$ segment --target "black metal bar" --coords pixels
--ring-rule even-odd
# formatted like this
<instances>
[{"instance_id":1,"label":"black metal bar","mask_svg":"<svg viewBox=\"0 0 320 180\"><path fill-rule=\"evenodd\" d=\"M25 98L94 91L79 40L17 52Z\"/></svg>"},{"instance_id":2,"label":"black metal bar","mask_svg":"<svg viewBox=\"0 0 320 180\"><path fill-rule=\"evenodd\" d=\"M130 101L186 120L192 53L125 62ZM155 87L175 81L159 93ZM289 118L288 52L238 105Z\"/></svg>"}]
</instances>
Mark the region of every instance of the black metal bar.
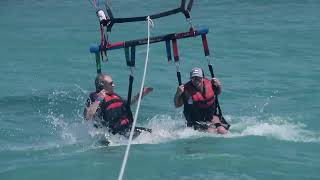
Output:
<instances>
[{"instance_id":1,"label":"black metal bar","mask_svg":"<svg viewBox=\"0 0 320 180\"><path fill-rule=\"evenodd\" d=\"M150 43L155 43L163 41L169 41L175 39L180 39L198 36L203 34L207 34L209 30L207 29L209 28L199 28L192 31L185 32L179 33L175 33L163 35L152 37L150 39ZM112 43L107 44L102 50L99 46L100 45L91 45L90 47L90 51L91 53L95 53L100 51L109 50L118 49L131 46L137 46L147 44L148 40L147 38L142 38L144 39L139 39L135 40L118 42Z\"/></svg>"},{"instance_id":2,"label":"black metal bar","mask_svg":"<svg viewBox=\"0 0 320 180\"><path fill-rule=\"evenodd\" d=\"M193 2L193 0L190 0L188 4L187 9L190 13L192 8Z\"/></svg>"},{"instance_id":3,"label":"black metal bar","mask_svg":"<svg viewBox=\"0 0 320 180\"><path fill-rule=\"evenodd\" d=\"M114 24L118 23L135 22L142 21L146 21L147 17L150 16L151 19L155 19L163 17L168 16L182 12L187 19L190 18L190 12L192 7L193 1L194 0L190 0L187 6L187 8L185 8L185 4L186 0L181 0L181 4L180 7L174 9L159 13L150 15L144 16L133 17L125 18L114 18L112 11L110 7L109 2L110 1L106 0L105 5L109 17L110 18L105 21L103 21L103 25L107 27L107 31L110 32Z\"/></svg>"}]
</instances>

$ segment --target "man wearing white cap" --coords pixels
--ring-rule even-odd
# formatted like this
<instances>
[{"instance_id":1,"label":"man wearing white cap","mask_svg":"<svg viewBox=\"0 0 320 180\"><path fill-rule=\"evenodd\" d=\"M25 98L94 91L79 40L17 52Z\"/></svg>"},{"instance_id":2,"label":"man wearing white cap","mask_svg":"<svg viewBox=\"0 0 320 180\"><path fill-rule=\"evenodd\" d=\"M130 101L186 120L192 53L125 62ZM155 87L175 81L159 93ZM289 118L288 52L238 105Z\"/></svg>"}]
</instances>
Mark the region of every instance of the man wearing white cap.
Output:
<instances>
[{"instance_id":1,"label":"man wearing white cap","mask_svg":"<svg viewBox=\"0 0 320 180\"><path fill-rule=\"evenodd\" d=\"M216 79L212 79L211 81L204 77L204 74L201 68L193 68L190 73L190 81L183 85L178 86L174 99L174 103L176 108L184 106L184 114L186 118L187 124L188 127L192 127L197 130L200 130L208 132L215 132L221 134L227 133L227 129L221 121L216 111L215 99L217 95L221 93L221 86L220 81Z\"/></svg>"}]
</instances>

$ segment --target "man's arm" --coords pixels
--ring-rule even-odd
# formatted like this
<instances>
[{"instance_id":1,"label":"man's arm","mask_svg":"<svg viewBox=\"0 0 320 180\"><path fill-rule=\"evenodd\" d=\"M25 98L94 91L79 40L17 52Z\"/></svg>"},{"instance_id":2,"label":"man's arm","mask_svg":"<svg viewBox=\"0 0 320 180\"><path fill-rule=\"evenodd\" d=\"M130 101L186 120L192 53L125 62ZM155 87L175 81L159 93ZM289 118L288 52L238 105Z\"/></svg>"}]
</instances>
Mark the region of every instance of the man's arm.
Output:
<instances>
[{"instance_id":1,"label":"man's arm","mask_svg":"<svg viewBox=\"0 0 320 180\"><path fill-rule=\"evenodd\" d=\"M153 88L151 87L144 87L143 90L142 95L141 99L142 98L148 94L152 91L153 91ZM138 100L139 98L139 93L133 97L131 101L131 105L135 104Z\"/></svg>"},{"instance_id":2,"label":"man's arm","mask_svg":"<svg viewBox=\"0 0 320 180\"><path fill-rule=\"evenodd\" d=\"M219 80L215 78L214 78L211 80L215 94L217 95L221 94L221 88L222 90L221 85L221 84Z\"/></svg>"},{"instance_id":3,"label":"man's arm","mask_svg":"<svg viewBox=\"0 0 320 180\"><path fill-rule=\"evenodd\" d=\"M94 102L87 103L85 108L84 109L84 118L87 120L92 120L92 119L98 108L100 104L103 100L102 98L96 98L98 99ZM89 106L87 105L90 104Z\"/></svg>"},{"instance_id":4,"label":"man's arm","mask_svg":"<svg viewBox=\"0 0 320 180\"><path fill-rule=\"evenodd\" d=\"M184 91L184 85L180 85L182 86L178 86L176 93L174 97L174 104L176 108L181 107L183 104L183 100L182 95Z\"/></svg>"},{"instance_id":5,"label":"man's arm","mask_svg":"<svg viewBox=\"0 0 320 180\"><path fill-rule=\"evenodd\" d=\"M98 96L97 99L96 98L94 102L92 102L90 98L87 101L86 105L84 109L84 118L87 120L92 120L92 119L98 108L101 102L103 102L104 98L106 95L106 91L104 89L100 91L97 95Z\"/></svg>"}]
</instances>

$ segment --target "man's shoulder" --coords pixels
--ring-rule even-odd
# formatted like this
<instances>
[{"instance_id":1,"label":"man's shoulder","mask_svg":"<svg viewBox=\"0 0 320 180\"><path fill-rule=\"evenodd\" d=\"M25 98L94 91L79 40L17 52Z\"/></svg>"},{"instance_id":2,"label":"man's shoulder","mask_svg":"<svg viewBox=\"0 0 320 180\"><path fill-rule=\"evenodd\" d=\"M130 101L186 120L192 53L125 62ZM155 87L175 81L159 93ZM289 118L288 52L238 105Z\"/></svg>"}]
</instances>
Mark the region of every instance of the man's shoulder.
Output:
<instances>
[{"instance_id":1,"label":"man's shoulder","mask_svg":"<svg viewBox=\"0 0 320 180\"><path fill-rule=\"evenodd\" d=\"M96 99L98 97L98 93L94 91L95 92L91 92L89 95L89 98L92 99Z\"/></svg>"},{"instance_id":2,"label":"man's shoulder","mask_svg":"<svg viewBox=\"0 0 320 180\"><path fill-rule=\"evenodd\" d=\"M119 94L115 93L114 93L111 95L115 96L120 99L123 100L123 99Z\"/></svg>"}]
</instances>

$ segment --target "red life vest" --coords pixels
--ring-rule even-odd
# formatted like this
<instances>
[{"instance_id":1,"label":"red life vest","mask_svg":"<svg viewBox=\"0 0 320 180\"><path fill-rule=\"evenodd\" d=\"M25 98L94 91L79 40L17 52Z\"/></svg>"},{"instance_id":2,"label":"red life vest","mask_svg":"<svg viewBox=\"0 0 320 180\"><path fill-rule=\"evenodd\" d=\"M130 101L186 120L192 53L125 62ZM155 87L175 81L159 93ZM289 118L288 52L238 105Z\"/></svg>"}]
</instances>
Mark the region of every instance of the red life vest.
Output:
<instances>
[{"instance_id":1,"label":"red life vest","mask_svg":"<svg viewBox=\"0 0 320 180\"><path fill-rule=\"evenodd\" d=\"M203 79L204 91L204 93L203 94L196 89L193 85L191 81L186 84L185 84L184 88L187 93L191 98L190 100L190 97L187 101L188 104L192 104L197 108L208 108L213 106L215 101L215 94L212 88L212 86L211 81L207 79ZM192 102L188 102L191 101L192 99Z\"/></svg>"},{"instance_id":2,"label":"red life vest","mask_svg":"<svg viewBox=\"0 0 320 180\"><path fill-rule=\"evenodd\" d=\"M115 94L110 94L112 95L106 95L104 99L105 103L106 101L106 105L105 109L108 110L121 107L123 105L123 101L122 100L119 96Z\"/></svg>"},{"instance_id":3,"label":"red life vest","mask_svg":"<svg viewBox=\"0 0 320 180\"><path fill-rule=\"evenodd\" d=\"M105 103L104 110L105 115L104 118L105 120L109 121L111 128L116 125L124 126L129 124L129 119L127 118L127 114L124 107L123 106L125 105L123 99L122 101L121 97L114 93L110 95L106 95L104 99L104 105Z\"/></svg>"}]
</instances>

